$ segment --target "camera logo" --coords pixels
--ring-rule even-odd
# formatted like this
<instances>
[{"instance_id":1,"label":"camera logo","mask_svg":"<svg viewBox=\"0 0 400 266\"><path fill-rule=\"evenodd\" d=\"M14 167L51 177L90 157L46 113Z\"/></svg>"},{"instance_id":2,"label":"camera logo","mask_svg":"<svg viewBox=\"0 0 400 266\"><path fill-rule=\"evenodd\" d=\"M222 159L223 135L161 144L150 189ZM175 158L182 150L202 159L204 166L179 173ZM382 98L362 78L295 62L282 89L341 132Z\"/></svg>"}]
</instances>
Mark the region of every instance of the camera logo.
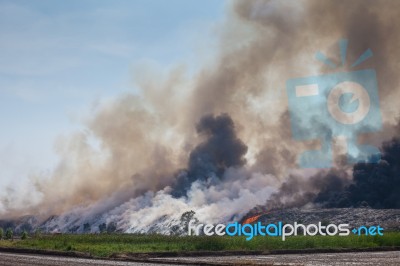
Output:
<instances>
[{"instance_id":1,"label":"camera logo","mask_svg":"<svg viewBox=\"0 0 400 266\"><path fill-rule=\"evenodd\" d=\"M346 139L347 157L349 163L355 163L360 161L371 162L377 162L380 158L380 150L373 146L359 143L358 136L362 133L375 132L381 129L382 123L380 111L376 73L374 69L365 69L356 71L332 73L318 76L289 79L287 83L287 91L292 133L294 139L301 141L319 140L321 149L317 150L309 150L302 153L299 158L299 165L304 168L327 168L333 166L333 157L332 144L333 138L342 138ZM350 67L356 67L372 56L372 51L368 49ZM347 40L340 40L340 46L342 66L346 63ZM316 58L332 68L337 68L336 64L318 51Z\"/></svg>"}]
</instances>

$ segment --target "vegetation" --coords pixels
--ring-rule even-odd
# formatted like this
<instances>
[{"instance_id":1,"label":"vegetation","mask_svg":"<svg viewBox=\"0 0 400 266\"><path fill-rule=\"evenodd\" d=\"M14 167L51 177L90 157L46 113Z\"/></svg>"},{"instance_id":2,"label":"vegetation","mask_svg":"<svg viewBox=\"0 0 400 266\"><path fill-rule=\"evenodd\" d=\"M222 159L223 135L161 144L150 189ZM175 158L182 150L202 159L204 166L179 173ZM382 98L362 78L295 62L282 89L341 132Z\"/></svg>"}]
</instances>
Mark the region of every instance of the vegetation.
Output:
<instances>
[{"instance_id":1,"label":"vegetation","mask_svg":"<svg viewBox=\"0 0 400 266\"><path fill-rule=\"evenodd\" d=\"M341 248L364 248L400 246L400 232L386 232L384 236L363 236L351 235L346 237L334 236L317 236L313 237L305 236L292 236L283 241L278 237L255 237L250 241L246 241L244 237L227 237L187 236L183 237L175 236L151 235L115 234L91 234L35 235L24 240L14 241L0 240L0 246L6 247L41 249L67 251L76 251L90 253L91 255L107 257L114 253L143 252L190 251L220 251L225 250L229 251L244 250L269 250L292 249L303 249L324 248L328 249Z\"/></svg>"},{"instance_id":2,"label":"vegetation","mask_svg":"<svg viewBox=\"0 0 400 266\"><path fill-rule=\"evenodd\" d=\"M6 231L5 235L5 239L13 239L13 230L10 228L9 227Z\"/></svg>"},{"instance_id":3,"label":"vegetation","mask_svg":"<svg viewBox=\"0 0 400 266\"><path fill-rule=\"evenodd\" d=\"M27 231L23 231L22 235L21 236L22 241L23 240L27 239L28 235Z\"/></svg>"},{"instance_id":4,"label":"vegetation","mask_svg":"<svg viewBox=\"0 0 400 266\"><path fill-rule=\"evenodd\" d=\"M0 240L3 239L4 233L3 228L0 228Z\"/></svg>"}]
</instances>

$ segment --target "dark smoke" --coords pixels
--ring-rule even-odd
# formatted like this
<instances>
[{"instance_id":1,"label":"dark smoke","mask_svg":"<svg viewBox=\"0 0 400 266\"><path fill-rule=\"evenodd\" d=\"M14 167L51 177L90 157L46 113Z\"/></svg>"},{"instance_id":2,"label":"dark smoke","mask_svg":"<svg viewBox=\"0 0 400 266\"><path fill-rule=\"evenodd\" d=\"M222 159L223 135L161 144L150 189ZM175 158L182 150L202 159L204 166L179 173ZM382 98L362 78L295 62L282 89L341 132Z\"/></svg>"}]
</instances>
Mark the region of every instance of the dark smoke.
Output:
<instances>
[{"instance_id":1,"label":"dark smoke","mask_svg":"<svg viewBox=\"0 0 400 266\"><path fill-rule=\"evenodd\" d=\"M201 118L200 122L196 126L197 133L206 138L206 140L198 145L189 155L188 169L183 171L179 174L172 194L176 197L183 196L194 181L210 181L214 178L221 179L226 169L230 167L234 167L243 166L246 162L244 156L247 151L247 146L236 136L234 123L228 114L222 114L218 116L207 115Z\"/></svg>"},{"instance_id":2,"label":"dark smoke","mask_svg":"<svg viewBox=\"0 0 400 266\"><path fill-rule=\"evenodd\" d=\"M266 210L296 207L301 207L313 202L318 202L322 201L325 202L328 198L330 199L336 195L341 194L346 187L350 184L350 178L346 171L336 169L332 169L328 171L322 171L308 178L304 178L292 175L281 186L278 192L274 193L267 202Z\"/></svg>"},{"instance_id":3,"label":"dark smoke","mask_svg":"<svg viewBox=\"0 0 400 266\"><path fill-rule=\"evenodd\" d=\"M373 208L400 208L400 138L395 138L390 141L384 143L382 147L382 158L379 163L375 164L361 163L356 164L353 169L353 183L342 193L336 198L330 198L325 202L331 207L369 206ZM345 203L345 206L340 206Z\"/></svg>"},{"instance_id":4,"label":"dark smoke","mask_svg":"<svg viewBox=\"0 0 400 266\"><path fill-rule=\"evenodd\" d=\"M296 176L290 176L287 181L282 184L278 192L272 195L265 208L269 210L296 207L302 207L308 204L316 204L322 207L329 208L368 207L381 209L400 208L400 138L395 138L390 141L384 142L381 149L382 153L382 159L377 163L358 163L353 166L352 177L343 170L334 169L327 171L322 171L308 178L303 178Z\"/></svg>"}]
</instances>

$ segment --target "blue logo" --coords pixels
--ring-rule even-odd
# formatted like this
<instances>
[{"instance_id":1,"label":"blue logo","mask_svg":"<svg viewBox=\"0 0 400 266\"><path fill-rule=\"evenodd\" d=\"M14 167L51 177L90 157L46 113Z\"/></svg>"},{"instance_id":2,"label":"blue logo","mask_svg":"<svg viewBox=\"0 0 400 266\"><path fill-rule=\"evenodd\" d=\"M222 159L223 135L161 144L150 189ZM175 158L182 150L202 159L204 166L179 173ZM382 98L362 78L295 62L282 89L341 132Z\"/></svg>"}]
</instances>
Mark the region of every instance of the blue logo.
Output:
<instances>
[{"instance_id":1,"label":"blue logo","mask_svg":"<svg viewBox=\"0 0 400 266\"><path fill-rule=\"evenodd\" d=\"M353 234L358 235L374 236L378 235L382 236L385 234L383 233L384 229L379 225L375 226L368 226L370 227L364 226L360 226L359 228L355 228L352 230Z\"/></svg>"},{"instance_id":2,"label":"blue logo","mask_svg":"<svg viewBox=\"0 0 400 266\"><path fill-rule=\"evenodd\" d=\"M299 165L304 168L327 168L333 165L332 143L334 138L340 137L345 139L348 163L355 163L360 161L376 163L380 158L380 152L376 147L358 142L358 136L363 133L375 132L381 129L382 123L379 105L379 100L376 73L374 69L366 69L355 71L334 73L310 77L295 78L287 81L287 89L292 135L295 140L304 141L319 140L321 149L304 151L299 158ZM347 40L341 40L340 45L342 65L346 63ZM336 64L320 53L316 53L316 58L332 68L337 68ZM357 66L373 55L369 48L356 61L351 67Z\"/></svg>"}]
</instances>

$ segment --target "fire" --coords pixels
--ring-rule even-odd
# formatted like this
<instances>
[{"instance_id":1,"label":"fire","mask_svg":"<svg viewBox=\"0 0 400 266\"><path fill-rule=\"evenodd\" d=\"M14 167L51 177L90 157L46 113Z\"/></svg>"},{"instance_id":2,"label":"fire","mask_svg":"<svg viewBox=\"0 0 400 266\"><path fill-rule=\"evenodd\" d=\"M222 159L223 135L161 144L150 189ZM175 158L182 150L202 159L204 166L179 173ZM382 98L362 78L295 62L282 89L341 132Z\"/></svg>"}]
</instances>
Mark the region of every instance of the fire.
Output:
<instances>
[{"instance_id":1,"label":"fire","mask_svg":"<svg viewBox=\"0 0 400 266\"><path fill-rule=\"evenodd\" d=\"M260 214L256 215L255 215L248 218L243 221L242 224L249 224L254 222L258 220L258 218L262 215Z\"/></svg>"},{"instance_id":2,"label":"fire","mask_svg":"<svg viewBox=\"0 0 400 266\"><path fill-rule=\"evenodd\" d=\"M263 212L265 213L260 213L256 215L251 216L245 219L242 223L242 225L246 224L250 224L256 222L259 218L260 217L263 215L270 213L268 212Z\"/></svg>"}]
</instances>

